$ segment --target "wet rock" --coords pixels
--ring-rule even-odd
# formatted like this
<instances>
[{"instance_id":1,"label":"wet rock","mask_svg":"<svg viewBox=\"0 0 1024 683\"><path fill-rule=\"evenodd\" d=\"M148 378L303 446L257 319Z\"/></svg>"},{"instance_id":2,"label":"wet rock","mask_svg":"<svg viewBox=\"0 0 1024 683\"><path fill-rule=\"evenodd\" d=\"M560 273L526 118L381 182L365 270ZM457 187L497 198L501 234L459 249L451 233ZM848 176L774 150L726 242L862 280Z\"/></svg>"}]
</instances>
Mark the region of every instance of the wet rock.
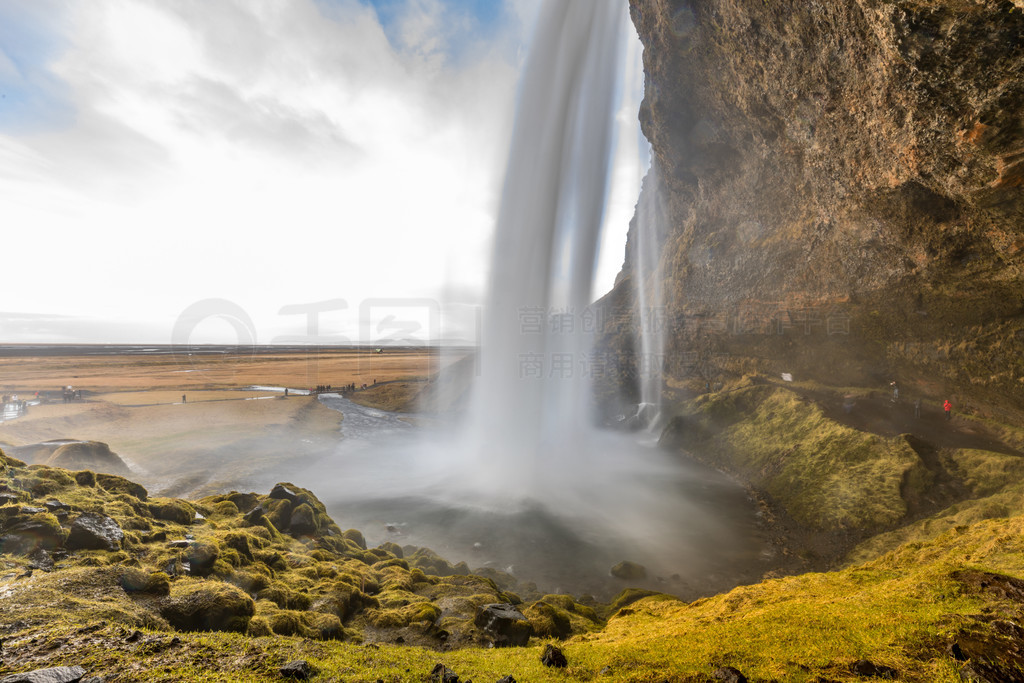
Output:
<instances>
[{"instance_id":1,"label":"wet rock","mask_svg":"<svg viewBox=\"0 0 1024 683\"><path fill-rule=\"evenodd\" d=\"M272 499L285 500L293 504L299 502L298 496L294 493L286 488L284 484L278 483L273 488L267 496Z\"/></svg>"},{"instance_id":2,"label":"wet rock","mask_svg":"<svg viewBox=\"0 0 1024 683\"><path fill-rule=\"evenodd\" d=\"M70 550L102 550L115 551L120 549L124 536L122 529L112 518L94 513L82 513L72 524L65 546Z\"/></svg>"},{"instance_id":3,"label":"wet rock","mask_svg":"<svg viewBox=\"0 0 1024 683\"><path fill-rule=\"evenodd\" d=\"M36 670L28 672L8 675L0 679L0 683L79 683L87 672L80 666L67 667L63 666Z\"/></svg>"},{"instance_id":4,"label":"wet rock","mask_svg":"<svg viewBox=\"0 0 1024 683\"><path fill-rule=\"evenodd\" d=\"M431 671L429 680L432 682L441 683L460 683L459 676L452 670L441 663L437 663Z\"/></svg>"},{"instance_id":5,"label":"wet rock","mask_svg":"<svg viewBox=\"0 0 1024 683\"><path fill-rule=\"evenodd\" d=\"M282 677L303 680L309 679L314 673L313 667L305 660L297 660L288 663L280 667L279 671Z\"/></svg>"},{"instance_id":6,"label":"wet rock","mask_svg":"<svg viewBox=\"0 0 1024 683\"><path fill-rule=\"evenodd\" d=\"M55 513L61 510L70 510L71 506L60 501L56 499L52 499L44 502L44 507L50 511Z\"/></svg>"},{"instance_id":7,"label":"wet rock","mask_svg":"<svg viewBox=\"0 0 1024 683\"><path fill-rule=\"evenodd\" d=\"M722 681L726 683L747 683L748 679L739 671L732 667L726 666L718 669L712 673L712 678L718 681Z\"/></svg>"},{"instance_id":8,"label":"wet rock","mask_svg":"<svg viewBox=\"0 0 1024 683\"><path fill-rule=\"evenodd\" d=\"M510 675L498 680L497 683L517 683L516 679L512 676Z\"/></svg>"},{"instance_id":9,"label":"wet rock","mask_svg":"<svg viewBox=\"0 0 1024 683\"><path fill-rule=\"evenodd\" d=\"M52 551L64 545L64 533L57 519L48 513L39 513L27 519L21 519L4 530L4 534L0 538L0 552L21 555L29 555L39 550Z\"/></svg>"},{"instance_id":10,"label":"wet rock","mask_svg":"<svg viewBox=\"0 0 1024 683\"><path fill-rule=\"evenodd\" d=\"M566 668L568 664L567 660L560 649L552 645L547 644L541 658L541 663L548 667L561 668Z\"/></svg>"},{"instance_id":11,"label":"wet rock","mask_svg":"<svg viewBox=\"0 0 1024 683\"><path fill-rule=\"evenodd\" d=\"M55 562L49 553L44 548L38 548L28 555L29 565L32 569L37 569L48 572L53 570Z\"/></svg>"},{"instance_id":12,"label":"wet rock","mask_svg":"<svg viewBox=\"0 0 1024 683\"><path fill-rule=\"evenodd\" d=\"M496 646L525 646L533 634L533 629L526 617L512 605L507 603L498 603L481 606L474 619L474 624L490 637Z\"/></svg>"},{"instance_id":13,"label":"wet rock","mask_svg":"<svg viewBox=\"0 0 1024 683\"><path fill-rule=\"evenodd\" d=\"M265 511L262 506L257 505L257 506L248 511L243 517L248 524L258 524L264 516Z\"/></svg>"},{"instance_id":14,"label":"wet rock","mask_svg":"<svg viewBox=\"0 0 1024 683\"><path fill-rule=\"evenodd\" d=\"M646 578L647 574L646 568L642 565L628 561L623 561L611 568L610 572L613 577L625 580L640 580Z\"/></svg>"},{"instance_id":15,"label":"wet rock","mask_svg":"<svg viewBox=\"0 0 1024 683\"><path fill-rule=\"evenodd\" d=\"M851 667L851 672L859 676L889 679L895 679L897 676L897 671L893 668L875 664L867 660L857 660Z\"/></svg>"},{"instance_id":16,"label":"wet rock","mask_svg":"<svg viewBox=\"0 0 1024 683\"><path fill-rule=\"evenodd\" d=\"M175 549L184 549L188 548L191 544L190 540L184 539L179 539L167 542L167 547Z\"/></svg>"}]
</instances>

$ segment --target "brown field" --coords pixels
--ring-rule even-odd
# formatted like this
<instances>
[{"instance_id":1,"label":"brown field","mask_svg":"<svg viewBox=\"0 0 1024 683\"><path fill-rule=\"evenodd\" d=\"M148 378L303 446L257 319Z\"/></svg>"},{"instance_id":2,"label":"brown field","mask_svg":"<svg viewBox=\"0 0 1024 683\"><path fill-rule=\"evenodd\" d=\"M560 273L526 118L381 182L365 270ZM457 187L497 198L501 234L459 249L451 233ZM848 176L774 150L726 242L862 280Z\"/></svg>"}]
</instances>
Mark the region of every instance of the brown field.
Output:
<instances>
[{"instance_id":1,"label":"brown field","mask_svg":"<svg viewBox=\"0 0 1024 683\"><path fill-rule=\"evenodd\" d=\"M76 439L106 442L131 468L133 477L157 493L180 496L194 495L226 488L265 485L260 477L271 472L284 478L287 472L326 455L344 434L341 414L320 404L315 397L294 395L284 398L280 392L243 390L251 386L271 386L304 389L320 385L369 384L365 398L378 404L383 391L400 404L402 389L419 389L438 369L461 356L443 357L430 350L388 350L380 355L368 350L347 349L250 355L149 355L0 357L0 392L31 400L38 390L43 403L31 406L25 415L0 424L0 447L15 447L57 439ZM83 391L83 399L64 403L60 390L66 384ZM362 390L350 396L359 401Z\"/></svg>"}]
</instances>

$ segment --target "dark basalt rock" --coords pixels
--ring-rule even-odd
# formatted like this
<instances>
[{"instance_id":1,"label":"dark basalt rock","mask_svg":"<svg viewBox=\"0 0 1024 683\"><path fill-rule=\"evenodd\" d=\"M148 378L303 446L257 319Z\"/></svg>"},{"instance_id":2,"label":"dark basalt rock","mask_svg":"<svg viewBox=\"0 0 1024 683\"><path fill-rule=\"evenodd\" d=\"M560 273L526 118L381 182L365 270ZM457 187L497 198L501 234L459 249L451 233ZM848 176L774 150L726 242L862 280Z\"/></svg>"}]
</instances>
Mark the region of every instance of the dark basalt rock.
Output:
<instances>
[{"instance_id":1,"label":"dark basalt rock","mask_svg":"<svg viewBox=\"0 0 1024 683\"><path fill-rule=\"evenodd\" d=\"M541 663L548 667L559 668L566 668L568 664L567 660L562 651L553 645L547 644L541 658Z\"/></svg>"},{"instance_id":2,"label":"dark basalt rock","mask_svg":"<svg viewBox=\"0 0 1024 683\"><path fill-rule=\"evenodd\" d=\"M741 672L734 668L729 666L722 667L713 672L712 678L718 681L722 681L726 683L748 683L748 679Z\"/></svg>"},{"instance_id":3,"label":"dark basalt rock","mask_svg":"<svg viewBox=\"0 0 1024 683\"><path fill-rule=\"evenodd\" d=\"M482 630L487 636L491 638L495 646L525 646L534 632L526 617L511 604L501 603L484 605L478 611L473 623Z\"/></svg>"},{"instance_id":4,"label":"dark basalt rock","mask_svg":"<svg viewBox=\"0 0 1024 683\"><path fill-rule=\"evenodd\" d=\"M115 551L120 549L124 538L124 534L120 526L112 518L94 513L84 513L73 521L65 546L70 550L100 550Z\"/></svg>"},{"instance_id":5,"label":"dark basalt rock","mask_svg":"<svg viewBox=\"0 0 1024 683\"><path fill-rule=\"evenodd\" d=\"M429 681L439 683L460 683L460 678L455 672L441 663L437 663L433 668L430 673Z\"/></svg>"},{"instance_id":6,"label":"dark basalt rock","mask_svg":"<svg viewBox=\"0 0 1024 683\"><path fill-rule=\"evenodd\" d=\"M280 667L279 671L283 678L291 678L299 680L307 680L313 675L314 671L312 666L305 660L297 660L288 663Z\"/></svg>"},{"instance_id":7,"label":"dark basalt rock","mask_svg":"<svg viewBox=\"0 0 1024 683\"><path fill-rule=\"evenodd\" d=\"M8 675L0 679L0 683L80 683L87 672L80 666L66 667L62 666L36 670L28 672Z\"/></svg>"},{"instance_id":8,"label":"dark basalt rock","mask_svg":"<svg viewBox=\"0 0 1024 683\"><path fill-rule=\"evenodd\" d=\"M272 499L286 500L293 504L294 504L300 501L297 495L286 488L284 484L278 483L273 488L267 496Z\"/></svg>"},{"instance_id":9,"label":"dark basalt rock","mask_svg":"<svg viewBox=\"0 0 1024 683\"><path fill-rule=\"evenodd\" d=\"M28 555L40 550L50 551L61 547L64 542L64 533L56 519L51 515L43 513L27 519L21 519L4 530L3 534L0 538L0 552L13 554Z\"/></svg>"}]
</instances>

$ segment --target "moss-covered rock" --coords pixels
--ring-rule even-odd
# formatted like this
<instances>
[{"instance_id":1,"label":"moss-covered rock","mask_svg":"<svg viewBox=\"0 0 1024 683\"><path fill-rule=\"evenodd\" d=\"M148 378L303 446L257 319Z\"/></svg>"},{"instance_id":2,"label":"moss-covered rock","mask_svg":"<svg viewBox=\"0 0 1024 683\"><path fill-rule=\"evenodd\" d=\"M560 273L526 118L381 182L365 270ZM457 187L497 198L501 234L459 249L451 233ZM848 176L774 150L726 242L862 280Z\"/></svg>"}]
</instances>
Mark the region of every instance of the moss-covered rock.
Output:
<instances>
[{"instance_id":1,"label":"moss-covered rock","mask_svg":"<svg viewBox=\"0 0 1024 683\"><path fill-rule=\"evenodd\" d=\"M153 518L182 525L191 525L195 519L195 509L185 501L173 499L154 499L148 502L148 509L149 513Z\"/></svg>"},{"instance_id":2,"label":"moss-covered rock","mask_svg":"<svg viewBox=\"0 0 1024 683\"><path fill-rule=\"evenodd\" d=\"M135 568L130 568L125 570L121 577L121 586L126 593L137 593L161 596L170 595L170 578L165 572L148 572Z\"/></svg>"},{"instance_id":3,"label":"moss-covered rock","mask_svg":"<svg viewBox=\"0 0 1024 683\"><path fill-rule=\"evenodd\" d=\"M184 631L232 631L245 633L250 619L255 613L255 603L249 596L236 587L226 583L217 581L181 581L174 584L169 596L160 608L160 615L175 628Z\"/></svg>"},{"instance_id":4,"label":"moss-covered rock","mask_svg":"<svg viewBox=\"0 0 1024 683\"><path fill-rule=\"evenodd\" d=\"M98 473L95 476L97 485L109 492L114 493L123 493L134 497L142 501L146 501L148 497L148 492L144 487L123 477L110 474Z\"/></svg>"}]
</instances>

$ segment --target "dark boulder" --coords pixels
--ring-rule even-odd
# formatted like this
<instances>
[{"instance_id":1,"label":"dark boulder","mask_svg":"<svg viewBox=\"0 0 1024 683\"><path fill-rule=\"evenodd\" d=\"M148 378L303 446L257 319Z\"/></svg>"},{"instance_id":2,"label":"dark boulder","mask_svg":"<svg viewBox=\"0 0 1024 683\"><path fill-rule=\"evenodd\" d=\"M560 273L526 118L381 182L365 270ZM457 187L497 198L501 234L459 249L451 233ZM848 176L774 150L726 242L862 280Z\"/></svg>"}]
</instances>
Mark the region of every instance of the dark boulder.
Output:
<instances>
[{"instance_id":1,"label":"dark boulder","mask_svg":"<svg viewBox=\"0 0 1024 683\"><path fill-rule=\"evenodd\" d=\"M533 629L526 617L511 604L503 603L485 605L478 609L474 622L497 646L525 646L533 634Z\"/></svg>"},{"instance_id":2,"label":"dark boulder","mask_svg":"<svg viewBox=\"0 0 1024 683\"><path fill-rule=\"evenodd\" d=\"M72 524L65 546L70 550L100 550L115 551L120 549L124 536L122 529L112 518L94 513L82 513Z\"/></svg>"},{"instance_id":3,"label":"dark boulder","mask_svg":"<svg viewBox=\"0 0 1024 683\"><path fill-rule=\"evenodd\" d=\"M297 660L288 663L280 667L279 671L282 677L287 678L291 678L299 680L307 680L314 674L313 667L305 660Z\"/></svg>"},{"instance_id":4,"label":"dark boulder","mask_svg":"<svg viewBox=\"0 0 1024 683\"><path fill-rule=\"evenodd\" d=\"M82 680L86 673L84 669L79 666L67 667L61 666L8 675L0 679L0 683L77 683Z\"/></svg>"},{"instance_id":5,"label":"dark boulder","mask_svg":"<svg viewBox=\"0 0 1024 683\"><path fill-rule=\"evenodd\" d=\"M547 644L541 657L541 661L544 666L556 668L565 668L569 665L563 652L558 648L552 645Z\"/></svg>"},{"instance_id":6,"label":"dark boulder","mask_svg":"<svg viewBox=\"0 0 1024 683\"><path fill-rule=\"evenodd\" d=\"M272 499L286 500L293 504L300 502L298 496L287 488L285 484L277 483L267 496Z\"/></svg>"}]
</instances>

